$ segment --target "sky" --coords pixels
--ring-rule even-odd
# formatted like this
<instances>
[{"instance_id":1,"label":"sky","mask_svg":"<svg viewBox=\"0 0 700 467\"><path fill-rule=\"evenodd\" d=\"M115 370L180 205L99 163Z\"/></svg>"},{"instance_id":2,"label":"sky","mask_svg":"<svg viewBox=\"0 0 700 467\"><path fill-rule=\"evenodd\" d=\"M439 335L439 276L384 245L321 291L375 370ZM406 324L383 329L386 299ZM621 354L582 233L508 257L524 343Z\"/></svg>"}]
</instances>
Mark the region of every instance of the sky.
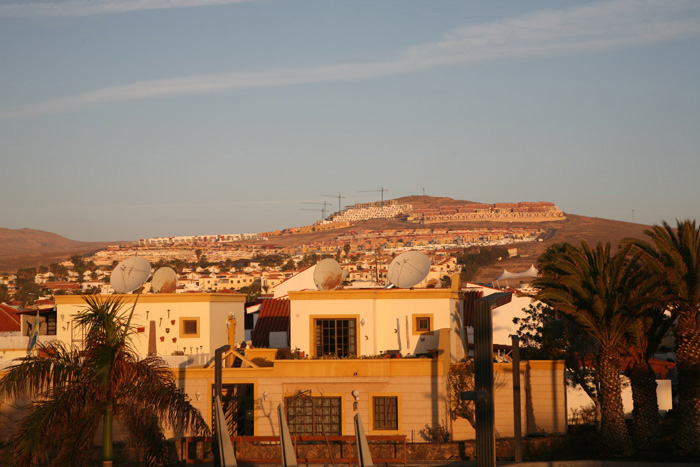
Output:
<instances>
[{"instance_id":1,"label":"sky","mask_svg":"<svg viewBox=\"0 0 700 467\"><path fill-rule=\"evenodd\" d=\"M324 201L330 211L360 202L385 199L424 194L480 202L552 201L567 213L648 224L700 217L700 2L693 0L526 1L428 0L93 0L38 1L0 0L0 228L36 228L81 241L113 241L165 236L260 232L310 224L320 219Z\"/></svg>"}]
</instances>

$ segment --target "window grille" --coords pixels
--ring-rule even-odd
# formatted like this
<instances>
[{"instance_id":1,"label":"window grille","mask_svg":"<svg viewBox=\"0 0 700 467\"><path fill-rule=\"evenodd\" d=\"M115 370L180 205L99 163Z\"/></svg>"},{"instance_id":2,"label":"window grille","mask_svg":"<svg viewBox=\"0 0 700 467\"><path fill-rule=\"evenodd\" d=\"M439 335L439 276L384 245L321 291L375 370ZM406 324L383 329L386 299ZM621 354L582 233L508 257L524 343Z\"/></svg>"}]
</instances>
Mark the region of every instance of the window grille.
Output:
<instances>
[{"instance_id":1,"label":"window grille","mask_svg":"<svg viewBox=\"0 0 700 467\"><path fill-rule=\"evenodd\" d=\"M355 357L357 353L356 348L356 319L317 319L315 322L315 331L316 357L328 356L343 357Z\"/></svg>"},{"instance_id":2,"label":"window grille","mask_svg":"<svg viewBox=\"0 0 700 467\"><path fill-rule=\"evenodd\" d=\"M377 397L373 397L374 413L373 428L376 430L398 430L398 398L389 396L381 396Z\"/></svg>"},{"instance_id":3,"label":"window grille","mask_svg":"<svg viewBox=\"0 0 700 467\"><path fill-rule=\"evenodd\" d=\"M286 397L287 421L291 436L337 436L341 435L341 422L342 414L340 397L298 397Z\"/></svg>"}]
</instances>

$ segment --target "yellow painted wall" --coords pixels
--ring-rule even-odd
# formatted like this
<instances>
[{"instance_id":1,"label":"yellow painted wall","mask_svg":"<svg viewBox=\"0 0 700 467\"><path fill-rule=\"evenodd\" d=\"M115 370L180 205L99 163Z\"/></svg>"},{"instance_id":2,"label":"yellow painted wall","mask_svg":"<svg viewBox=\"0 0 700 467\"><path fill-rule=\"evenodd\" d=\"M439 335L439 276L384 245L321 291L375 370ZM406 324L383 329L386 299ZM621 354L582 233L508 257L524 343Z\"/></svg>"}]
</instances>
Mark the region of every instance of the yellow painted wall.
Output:
<instances>
[{"instance_id":1,"label":"yellow painted wall","mask_svg":"<svg viewBox=\"0 0 700 467\"><path fill-rule=\"evenodd\" d=\"M132 322L136 329L142 329L134 335L133 344L138 354L142 356L147 356L150 327L150 322L154 320L156 327L156 346L158 355L167 356L182 350L186 354L213 353L215 349L227 343L227 329L226 324L229 314L233 314L239 324L236 328L236 343L244 340L244 308L245 296L241 294L220 294L194 293L192 294L145 294L138 296L132 294L122 295L125 303L124 310L128 313L136 300L136 305ZM57 339L71 344L71 328L74 315L87 306L80 296L56 296L57 314ZM183 318L199 318L199 337L188 337L181 335L181 322Z\"/></svg>"},{"instance_id":2,"label":"yellow painted wall","mask_svg":"<svg viewBox=\"0 0 700 467\"><path fill-rule=\"evenodd\" d=\"M254 384L255 435L279 435L276 408L285 398L307 390L314 396L336 396L342 398L343 415L342 430L345 435L353 435L352 419L356 413L361 414L366 434L388 434L388 431L375 431L372 426L371 396L397 396L399 405L399 426L395 433L406 435L409 441L423 442L420 432L428 426L446 425L452 429L455 440L474 439L474 431L466 420L450 421L446 399L446 362L442 359L402 359L276 360L273 367L223 369L223 384ZM532 362L521 362L521 406L523 434L535 432L562 433L566 430L564 367L562 362ZM190 398L194 406L200 410L208 423L212 422L212 387L214 383L214 367L173 369L178 385ZM497 436L508 437L513 435L513 402L510 364L495 364L495 416ZM0 416L4 417L14 410L10 404L1 403ZM166 437L179 437L185 434L166 431ZM5 427L0 432L0 440L6 439L7 431ZM355 389L360 392L356 402L352 394Z\"/></svg>"},{"instance_id":3,"label":"yellow painted wall","mask_svg":"<svg viewBox=\"0 0 700 467\"><path fill-rule=\"evenodd\" d=\"M357 321L358 347L358 354L365 356L378 355L388 350L399 350L402 355L413 355L437 348L439 344L438 329L451 329L458 337L462 329L460 316L459 295L447 289L425 289L417 290L394 289L313 291L289 292L291 311L291 346L313 355L313 318L355 317ZM431 317L431 325L433 332L418 334L414 328L414 319L416 315ZM451 351L455 357L456 348Z\"/></svg>"},{"instance_id":4,"label":"yellow painted wall","mask_svg":"<svg viewBox=\"0 0 700 467\"><path fill-rule=\"evenodd\" d=\"M274 367L223 369L222 384L254 384L255 404L255 435L279 435L277 407L287 397L297 394L301 391L310 391L312 396L326 396L341 397L343 412L342 435L354 435L352 421L355 414L360 412L367 434L391 434L387 431L375 431L371 424L371 396L397 396L399 404L399 428L393 434L405 434L419 440L418 432L428 423L437 423L446 416L444 365L441 360L423 359L359 359L355 360L275 360ZM211 403L211 387L214 382L214 369L209 369L174 370L182 387L210 423L212 422ZM355 389L359 391L359 398L356 402L352 393ZM197 401L197 391L201 397Z\"/></svg>"},{"instance_id":5,"label":"yellow painted wall","mask_svg":"<svg viewBox=\"0 0 700 467\"><path fill-rule=\"evenodd\" d=\"M528 432L565 433L567 420L565 374L564 361L530 361L526 387L531 405L531 413L528 419Z\"/></svg>"}]
</instances>

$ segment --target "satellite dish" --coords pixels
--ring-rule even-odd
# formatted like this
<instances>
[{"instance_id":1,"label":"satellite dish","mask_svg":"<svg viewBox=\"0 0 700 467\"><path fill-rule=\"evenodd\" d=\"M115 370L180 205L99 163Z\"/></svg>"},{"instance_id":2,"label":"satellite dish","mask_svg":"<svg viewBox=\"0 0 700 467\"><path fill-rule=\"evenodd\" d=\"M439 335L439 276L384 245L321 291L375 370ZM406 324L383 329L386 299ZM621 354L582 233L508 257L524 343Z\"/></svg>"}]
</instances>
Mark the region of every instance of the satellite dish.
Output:
<instances>
[{"instance_id":1,"label":"satellite dish","mask_svg":"<svg viewBox=\"0 0 700 467\"><path fill-rule=\"evenodd\" d=\"M342 271L338 263L334 260L330 258L325 258L315 265L313 276L314 282L318 290L332 290L338 287L342 283L343 277Z\"/></svg>"},{"instance_id":2,"label":"satellite dish","mask_svg":"<svg viewBox=\"0 0 700 467\"><path fill-rule=\"evenodd\" d=\"M151 267L149 262L143 257L131 257L119 263L112 272L110 278L110 282L113 289L118 293L129 293L141 287L146 281L150 275L150 271Z\"/></svg>"},{"instance_id":3,"label":"satellite dish","mask_svg":"<svg viewBox=\"0 0 700 467\"><path fill-rule=\"evenodd\" d=\"M151 287L154 293L171 293L175 292L177 285L177 274L171 267L162 267L155 272L151 281Z\"/></svg>"},{"instance_id":4,"label":"satellite dish","mask_svg":"<svg viewBox=\"0 0 700 467\"><path fill-rule=\"evenodd\" d=\"M408 251L394 258L390 264L387 273L387 277L390 282L397 287L402 288L410 288L422 282L427 276L430 271L430 259L426 254L416 251Z\"/></svg>"}]
</instances>

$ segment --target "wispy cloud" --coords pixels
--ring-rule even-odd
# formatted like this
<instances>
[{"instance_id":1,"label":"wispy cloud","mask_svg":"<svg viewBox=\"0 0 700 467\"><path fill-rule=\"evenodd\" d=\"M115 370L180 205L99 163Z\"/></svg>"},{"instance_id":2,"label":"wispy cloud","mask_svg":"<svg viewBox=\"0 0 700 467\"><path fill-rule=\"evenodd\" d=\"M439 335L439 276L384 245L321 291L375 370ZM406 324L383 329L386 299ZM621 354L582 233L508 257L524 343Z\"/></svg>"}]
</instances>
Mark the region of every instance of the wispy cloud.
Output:
<instances>
[{"instance_id":1,"label":"wispy cloud","mask_svg":"<svg viewBox=\"0 0 700 467\"><path fill-rule=\"evenodd\" d=\"M99 203L100 209L129 209L138 210L179 209L209 209L258 207L263 206L276 206L301 205L307 203L316 203L318 200L310 199L278 199L274 200L257 200L214 202L195 202L149 203L145 202L123 203L111 204ZM36 206L35 209L39 211L48 211L52 212L61 211L71 211L91 209L96 206L93 204L66 204L65 201L54 205ZM29 208L23 208L24 211Z\"/></svg>"},{"instance_id":2,"label":"wispy cloud","mask_svg":"<svg viewBox=\"0 0 700 467\"><path fill-rule=\"evenodd\" d=\"M45 2L25 2L0 5L0 17L22 17L26 18L39 17L77 17L112 14L146 10L153 10L177 8L185 8L229 4L249 2L255 0L67 0L69 1Z\"/></svg>"},{"instance_id":3,"label":"wispy cloud","mask_svg":"<svg viewBox=\"0 0 700 467\"><path fill-rule=\"evenodd\" d=\"M395 59L381 62L350 63L295 69L277 69L254 72L205 75L139 82L126 85L110 87L67 97L0 111L0 118L8 119L65 112L93 105L171 96L211 93L244 88L283 86L350 80L357 80L409 73L442 67L493 61L586 53L676 40L700 35L700 2L681 0L617 0L597 3L564 10L548 10L483 24L469 25L449 31L436 41L412 47L400 52Z\"/></svg>"}]
</instances>

